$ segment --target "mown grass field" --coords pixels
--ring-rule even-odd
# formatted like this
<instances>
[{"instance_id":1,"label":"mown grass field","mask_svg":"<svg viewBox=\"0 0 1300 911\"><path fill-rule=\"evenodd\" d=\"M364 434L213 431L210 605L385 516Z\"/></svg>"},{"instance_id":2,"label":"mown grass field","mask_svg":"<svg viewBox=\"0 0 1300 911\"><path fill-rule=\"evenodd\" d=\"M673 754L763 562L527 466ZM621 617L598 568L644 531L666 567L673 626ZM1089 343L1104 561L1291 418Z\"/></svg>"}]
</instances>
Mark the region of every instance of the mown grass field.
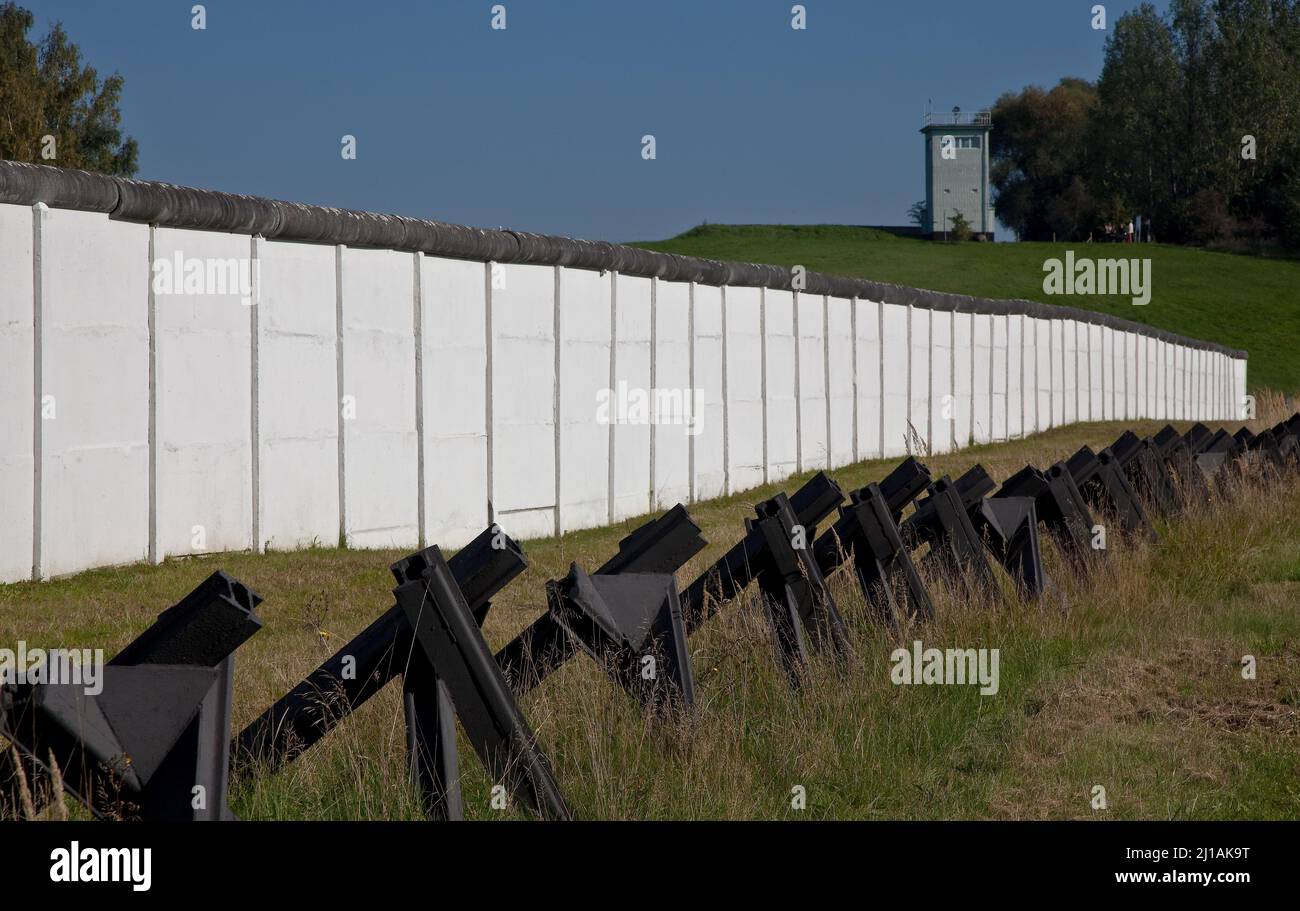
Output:
<instances>
[{"instance_id":1,"label":"mown grass field","mask_svg":"<svg viewBox=\"0 0 1300 911\"><path fill-rule=\"evenodd\" d=\"M1300 479L1293 477L1207 503L1162 529L1159 544L1136 544L1112 536L1099 570L1085 578L1072 576L1051 547L1047 555L1064 598L1025 604L1008 592L989 602L967 603L931 579L938 619L894 634L873 623L846 571L832 578L833 589L852 630L856 659L848 666L817 664L802 690L792 693L777 668L760 606L751 593L727 606L690 641L701 707L693 725L671 724L646 714L581 654L520 702L577 817L591 819L1149 819L1300 818ZM238 730L391 604L388 564L402 553L319 549L293 553L229 554L89 572L59 581L0 586L0 642L104 648L110 656L214 569L223 568L262 594L264 629L238 652L235 723ZM244 771L234 782L232 809L251 819L415 819L420 813L405 776L399 685L391 685L314 748L276 775ZM499 647L544 610L543 582L566 573L570 561L598 566L639 519L618 526L525 543L531 567L497 599L484 627L491 646ZM889 653L918 639L927 646L1000 649L1000 690L983 697L974 686L894 686ZM926 459L935 473L956 476L978 460L998 481L1030 461L1044 467L1086 443L1105 446L1123 429L1117 424L1080 424L1017 441ZM683 585L736 541L753 503L803 482L807 476L690 508L712 545L679 574ZM467 744L461 746L467 816L483 820L522 815L490 809L489 783ZM895 461L867 461L832 473L846 490L885 476ZM1239 669L1246 654L1258 661L1258 679L1244 680ZM806 788L807 808L791 808L791 788ZM1097 785L1106 788L1106 810L1090 805Z\"/></svg>"},{"instance_id":2,"label":"mown grass field","mask_svg":"<svg viewBox=\"0 0 1300 911\"><path fill-rule=\"evenodd\" d=\"M1155 244L1144 245L1016 243L937 243L899 237L873 229L830 225L790 226L702 225L669 240L633 244L650 249L709 258L775 264L936 290L987 297L1035 300L1101 311L1155 327L1249 351L1248 385L1252 390L1269 389L1300 393L1300 260L1270 259ZM1044 261L1063 257L1072 248L1077 257L1152 259L1152 296L1149 305L1135 307L1130 296L1051 296L1043 293Z\"/></svg>"}]
</instances>

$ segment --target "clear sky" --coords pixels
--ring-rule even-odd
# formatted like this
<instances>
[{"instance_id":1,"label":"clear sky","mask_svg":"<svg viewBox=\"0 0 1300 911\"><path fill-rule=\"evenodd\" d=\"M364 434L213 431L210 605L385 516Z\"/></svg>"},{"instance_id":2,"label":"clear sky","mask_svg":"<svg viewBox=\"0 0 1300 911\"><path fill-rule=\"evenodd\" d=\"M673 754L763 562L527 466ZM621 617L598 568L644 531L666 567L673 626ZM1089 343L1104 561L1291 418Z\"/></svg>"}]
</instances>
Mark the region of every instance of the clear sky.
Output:
<instances>
[{"instance_id":1,"label":"clear sky","mask_svg":"<svg viewBox=\"0 0 1300 911\"><path fill-rule=\"evenodd\" d=\"M191 29L191 0L19 0L36 14L38 35L60 19L93 67L124 75L123 125L141 143L140 177L208 188L445 220L618 241L662 239L701 222L907 224L907 207L924 196L921 119L929 98L937 110L986 108L1004 91L1054 83L1064 75L1097 78L1106 33L1091 29L1093 0L806 0L807 29L791 29L791 0L504 0L507 29L491 29L493 0L346 0L209 0L204 31ZM1105 3L1110 24L1139 0ZM357 160L340 156L343 134L357 137ZM656 137L656 160L642 160L643 135Z\"/></svg>"}]
</instances>

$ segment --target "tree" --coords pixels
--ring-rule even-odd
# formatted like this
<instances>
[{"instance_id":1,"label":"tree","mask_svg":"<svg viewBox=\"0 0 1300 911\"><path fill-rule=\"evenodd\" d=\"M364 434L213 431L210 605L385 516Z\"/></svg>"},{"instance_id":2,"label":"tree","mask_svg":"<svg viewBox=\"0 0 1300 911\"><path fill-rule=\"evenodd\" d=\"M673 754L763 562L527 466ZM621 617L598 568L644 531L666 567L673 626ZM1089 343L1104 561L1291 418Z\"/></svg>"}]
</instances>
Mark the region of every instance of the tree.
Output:
<instances>
[{"instance_id":1,"label":"tree","mask_svg":"<svg viewBox=\"0 0 1300 911\"><path fill-rule=\"evenodd\" d=\"M1004 94L992 108L993 129L990 134L991 180L996 192L995 211L1000 221L1014 229L1021 240L1070 239L1086 236L1095 220L1095 209L1086 178L1086 131L1097 102L1095 88L1085 80L1065 78L1049 92L1033 85L1018 93Z\"/></svg>"},{"instance_id":2,"label":"tree","mask_svg":"<svg viewBox=\"0 0 1300 911\"><path fill-rule=\"evenodd\" d=\"M959 242L964 242L970 240L973 235L972 225L960 211L950 217L952 239Z\"/></svg>"},{"instance_id":3,"label":"tree","mask_svg":"<svg viewBox=\"0 0 1300 911\"><path fill-rule=\"evenodd\" d=\"M138 169L138 145L135 139L122 135L119 105L124 79L115 73L101 80L94 68L83 66L80 48L69 39L61 24L55 23L38 45L27 38L34 24L33 14L12 2L0 3L0 158L70 167L128 176Z\"/></svg>"},{"instance_id":4,"label":"tree","mask_svg":"<svg viewBox=\"0 0 1300 911\"><path fill-rule=\"evenodd\" d=\"M1097 85L1099 105L1088 131L1091 156L1088 169L1093 178L1093 193L1102 198L1118 196L1142 214L1154 216L1158 222L1168 226L1176 191L1179 151L1178 110L1171 95L1181 78L1171 33L1150 4L1146 3L1117 20L1106 43L1105 62Z\"/></svg>"},{"instance_id":5,"label":"tree","mask_svg":"<svg viewBox=\"0 0 1300 911\"><path fill-rule=\"evenodd\" d=\"M918 201L909 208L909 220L918 227L923 229L925 227L928 215L928 208L925 201Z\"/></svg>"}]
</instances>

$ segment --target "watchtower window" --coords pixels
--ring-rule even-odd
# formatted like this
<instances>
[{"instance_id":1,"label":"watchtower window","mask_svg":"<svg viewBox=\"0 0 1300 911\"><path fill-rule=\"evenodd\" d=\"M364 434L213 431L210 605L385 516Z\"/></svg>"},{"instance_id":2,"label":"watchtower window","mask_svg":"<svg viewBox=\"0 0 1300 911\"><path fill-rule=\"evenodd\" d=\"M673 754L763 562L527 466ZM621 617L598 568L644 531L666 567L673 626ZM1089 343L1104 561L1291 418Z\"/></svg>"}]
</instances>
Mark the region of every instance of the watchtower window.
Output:
<instances>
[{"instance_id":1,"label":"watchtower window","mask_svg":"<svg viewBox=\"0 0 1300 911\"><path fill-rule=\"evenodd\" d=\"M956 138L956 147L960 149L981 149L981 136L960 136Z\"/></svg>"}]
</instances>

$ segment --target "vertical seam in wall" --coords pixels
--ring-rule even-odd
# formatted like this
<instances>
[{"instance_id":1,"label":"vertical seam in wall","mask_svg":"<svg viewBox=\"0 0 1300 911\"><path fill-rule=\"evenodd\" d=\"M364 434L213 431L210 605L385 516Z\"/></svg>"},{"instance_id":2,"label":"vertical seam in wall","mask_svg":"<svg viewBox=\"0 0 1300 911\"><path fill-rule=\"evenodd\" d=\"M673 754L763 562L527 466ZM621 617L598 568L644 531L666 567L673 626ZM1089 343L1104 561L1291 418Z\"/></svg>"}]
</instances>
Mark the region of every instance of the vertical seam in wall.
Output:
<instances>
[{"instance_id":1,"label":"vertical seam in wall","mask_svg":"<svg viewBox=\"0 0 1300 911\"><path fill-rule=\"evenodd\" d=\"M989 363L989 400L988 404L989 416L989 424L987 438L987 443L996 440L995 429L995 393L994 389L995 371L996 333L995 326L996 317L990 314L989 319L989 350L990 354Z\"/></svg>"},{"instance_id":2,"label":"vertical seam in wall","mask_svg":"<svg viewBox=\"0 0 1300 911\"><path fill-rule=\"evenodd\" d=\"M249 323L250 333L250 474L251 496L251 546L254 553L263 553L261 538L260 448L259 318L261 286L260 277L260 251L259 236L252 236L250 240L250 255L253 261Z\"/></svg>"},{"instance_id":3,"label":"vertical seam in wall","mask_svg":"<svg viewBox=\"0 0 1300 911\"><path fill-rule=\"evenodd\" d=\"M877 357L879 373L878 398L878 457L882 459L885 457L885 378L884 351L884 302L874 302L877 310L878 333L877 342Z\"/></svg>"},{"instance_id":4,"label":"vertical seam in wall","mask_svg":"<svg viewBox=\"0 0 1300 911\"><path fill-rule=\"evenodd\" d=\"M495 526L494 453L493 365L493 309L492 262L488 261L484 263L485 321L485 421L484 425L485 443L487 515L489 526Z\"/></svg>"},{"instance_id":5,"label":"vertical seam in wall","mask_svg":"<svg viewBox=\"0 0 1300 911\"><path fill-rule=\"evenodd\" d=\"M796 472L801 473L804 469L802 438L801 343L799 312L801 295L799 291L794 291L792 312L793 316L794 354L795 431L796 441Z\"/></svg>"},{"instance_id":6,"label":"vertical seam in wall","mask_svg":"<svg viewBox=\"0 0 1300 911\"><path fill-rule=\"evenodd\" d=\"M826 455L825 466L828 470L833 466L832 426L831 418L832 414L831 402L830 371L829 314L829 295L822 295L823 301L823 349L824 371L824 398L826 417L826 426L825 445Z\"/></svg>"},{"instance_id":7,"label":"vertical seam in wall","mask_svg":"<svg viewBox=\"0 0 1300 911\"><path fill-rule=\"evenodd\" d=\"M33 581L41 581L43 570L42 562L43 458L43 342L44 320L43 250L44 204L39 203L32 207L33 255L33 468L32 564L31 575Z\"/></svg>"},{"instance_id":8,"label":"vertical seam in wall","mask_svg":"<svg viewBox=\"0 0 1300 911\"><path fill-rule=\"evenodd\" d=\"M554 532L557 537L563 534L561 507L561 440L562 434L561 411L561 293L562 274L560 266L556 264L553 268L553 387L552 415L553 419L554 493L555 502L553 518ZM651 359L653 377L653 346L652 344ZM653 477L653 457L652 459L652 479Z\"/></svg>"},{"instance_id":9,"label":"vertical seam in wall","mask_svg":"<svg viewBox=\"0 0 1300 911\"><path fill-rule=\"evenodd\" d=\"M1027 371L1026 352L1027 348L1026 335L1027 318L1025 314L1021 314L1021 351L1020 368L1021 378L1020 391L1021 431L1020 438L1026 438L1029 434L1027 423L1026 394L1026 375ZM1036 396L1036 389L1032 392Z\"/></svg>"},{"instance_id":10,"label":"vertical seam in wall","mask_svg":"<svg viewBox=\"0 0 1300 911\"><path fill-rule=\"evenodd\" d=\"M345 246L338 243L335 247L336 310L336 391L335 404L337 420L337 466L339 513L339 544L347 546L347 523L345 469L345 425L342 407L344 391L343 330L343 257Z\"/></svg>"},{"instance_id":11,"label":"vertical seam in wall","mask_svg":"<svg viewBox=\"0 0 1300 911\"><path fill-rule=\"evenodd\" d=\"M1055 409L1055 378L1054 371L1056 350L1054 345L1052 328L1058 321L1050 320L1048 324L1049 381L1049 427L1059 426ZM1063 365L1063 377L1064 375L1064 363ZM1062 342L1064 334L1062 331Z\"/></svg>"},{"instance_id":12,"label":"vertical seam in wall","mask_svg":"<svg viewBox=\"0 0 1300 911\"><path fill-rule=\"evenodd\" d=\"M852 382L852 461L856 464L859 460L859 397L858 366L857 310L858 298L855 296L849 299L850 304L851 360Z\"/></svg>"},{"instance_id":13,"label":"vertical seam in wall","mask_svg":"<svg viewBox=\"0 0 1300 911\"><path fill-rule=\"evenodd\" d=\"M147 468L148 526L148 561L152 564L160 563L160 550L158 536L158 498L157 383L158 377L156 311L156 297L151 267L155 257L155 225L149 224L148 230L147 254L148 258L147 317L148 349L148 413L147 436L148 458Z\"/></svg>"},{"instance_id":14,"label":"vertical seam in wall","mask_svg":"<svg viewBox=\"0 0 1300 911\"><path fill-rule=\"evenodd\" d=\"M694 503L696 497L695 440L703 418L703 414L696 414L697 396L695 382L695 297L696 283L692 280L688 285L688 376L690 417L693 423L687 435L688 451L688 502Z\"/></svg>"},{"instance_id":15,"label":"vertical seam in wall","mask_svg":"<svg viewBox=\"0 0 1300 911\"><path fill-rule=\"evenodd\" d=\"M422 317L423 299L422 266L423 252L417 251L412 254L413 274L413 330L415 378L415 424L417 448L417 542L421 550L427 546L426 538L425 441L423 414L424 390L423 367L423 321Z\"/></svg>"},{"instance_id":16,"label":"vertical seam in wall","mask_svg":"<svg viewBox=\"0 0 1300 911\"><path fill-rule=\"evenodd\" d=\"M1034 359L1033 363L1034 371L1033 393L1034 411L1034 429L1037 434L1041 429L1041 394L1039 376L1039 363L1037 355L1038 348L1037 329L1037 319L1033 327L1035 336L1034 343Z\"/></svg>"},{"instance_id":17,"label":"vertical seam in wall","mask_svg":"<svg viewBox=\"0 0 1300 911\"><path fill-rule=\"evenodd\" d=\"M728 496L731 492L730 467L728 355L727 324L727 288L724 284L720 289L721 342L723 427L723 493Z\"/></svg>"},{"instance_id":18,"label":"vertical seam in wall","mask_svg":"<svg viewBox=\"0 0 1300 911\"><path fill-rule=\"evenodd\" d=\"M655 511L657 434L659 425L657 386L657 303L658 277L651 277L650 318L650 398L649 417L650 421L649 446L649 488L648 499L649 511Z\"/></svg>"},{"instance_id":19,"label":"vertical seam in wall","mask_svg":"<svg viewBox=\"0 0 1300 911\"><path fill-rule=\"evenodd\" d=\"M615 427L617 422L616 413L610 413L609 418L607 440L607 511L608 521L611 525L615 520ZM612 397L615 386L616 360L618 338L617 333L618 271L610 271L611 292L610 320L610 353L608 386Z\"/></svg>"},{"instance_id":20,"label":"vertical seam in wall","mask_svg":"<svg viewBox=\"0 0 1300 911\"><path fill-rule=\"evenodd\" d=\"M970 317L969 344L969 359L970 371L969 386L970 394L968 410L968 433L965 445L969 446L974 443L975 417L975 382L977 339L977 321L979 314L972 313Z\"/></svg>"},{"instance_id":21,"label":"vertical seam in wall","mask_svg":"<svg viewBox=\"0 0 1300 911\"><path fill-rule=\"evenodd\" d=\"M926 447L933 453L935 448L933 433L933 404L935 359L934 352L934 328L933 311L929 311L927 315L927 391L926 414Z\"/></svg>"},{"instance_id":22,"label":"vertical seam in wall","mask_svg":"<svg viewBox=\"0 0 1300 911\"><path fill-rule=\"evenodd\" d=\"M956 420L956 366L955 343L956 336L955 329L958 314L955 310L950 313L949 364L949 406L950 416L948 421L949 445L955 450L960 448L957 441Z\"/></svg>"},{"instance_id":23,"label":"vertical seam in wall","mask_svg":"<svg viewBox=\"0 0 1300 911\"><path fill-rule=\"evenodd\" d=\"M907 428L904 432L905 450L910 452L911 430L914 430L912 407L913 392L912 387L912 342L913 320L913 306L908 303L906 311L906 320L905 343L906 356L905 371L906 375L905 390L905 421ZM882 361L884 340L882 334Z\"/></svg>"},{"instance_id":24,"label":"vertical seam in wall","mask_svg":"<svg viewBox=\"0 0 1300 911\"><path fill-rule=\"evenodd\" d=\"M761 451L763 478L764 484L769 483L769 400L767 384L767 337L766 333L767 311L766 288L759 287L760 299L760 389L762 402L761 421Z\"/></svg>"}]
</instances>

